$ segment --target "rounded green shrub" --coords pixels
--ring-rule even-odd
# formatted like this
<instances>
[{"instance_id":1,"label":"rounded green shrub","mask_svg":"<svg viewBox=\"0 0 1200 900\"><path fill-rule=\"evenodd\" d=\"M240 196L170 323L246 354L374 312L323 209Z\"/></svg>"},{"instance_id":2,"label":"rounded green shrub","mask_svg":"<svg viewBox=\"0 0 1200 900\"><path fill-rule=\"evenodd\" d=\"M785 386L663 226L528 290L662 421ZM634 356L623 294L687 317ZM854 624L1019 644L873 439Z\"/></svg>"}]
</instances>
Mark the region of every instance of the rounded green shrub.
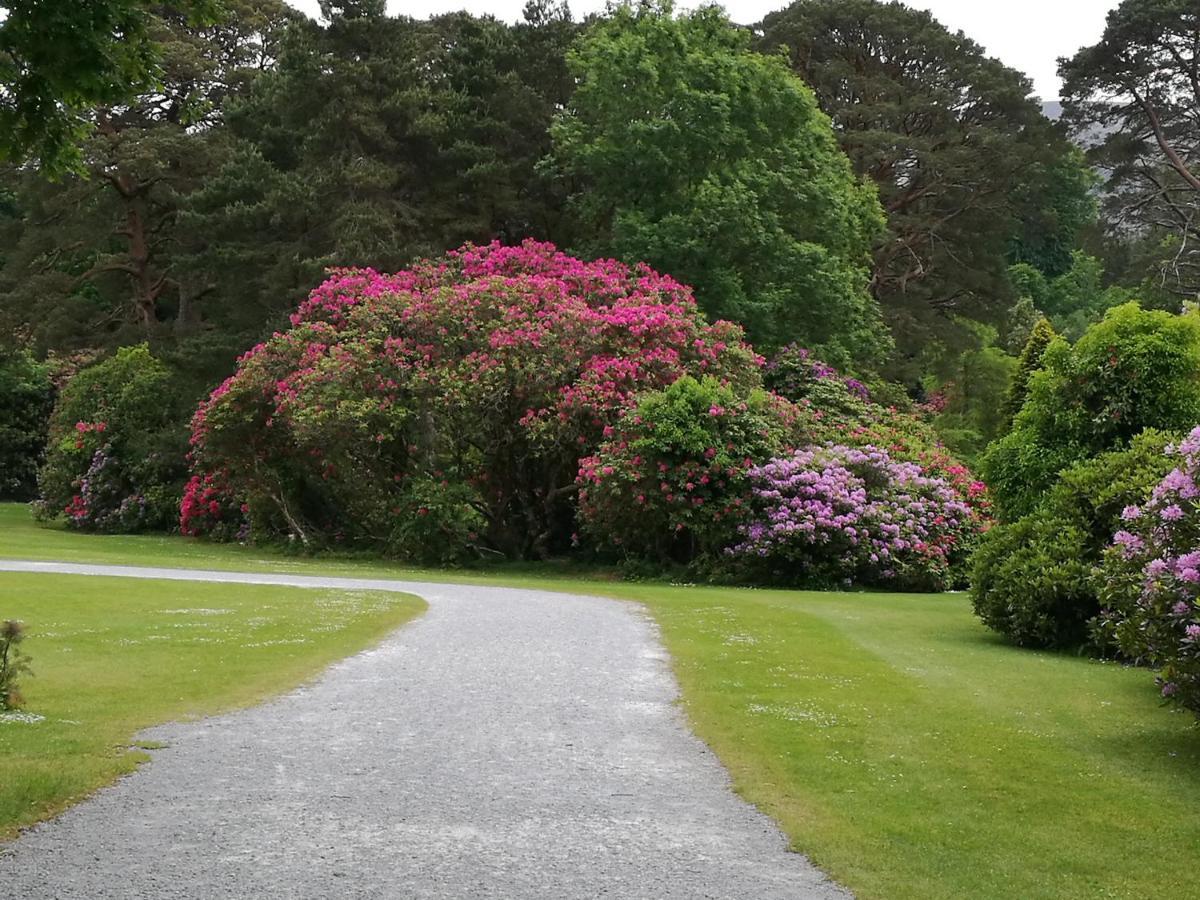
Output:
<instances>
[{"instance_id":1,"label":"rounded green shrub","mask_svg":"<svg viewBox=\"0 0 1200 900\"><path fill-rule=\"evenodd\" d=\"M714 557L737 538L737 527L747 511L749 469L782 451L794 423L795 411L790 402L757 388L743 393L713 378L682 377L664 390L643 394L635 408L625 415L596 453L579 461L579 508L585 532L602 546L618 550L623 556L687 563L701 556Z\"/></svg>"},{"instance_id":2,"label":"rounded green shrub","mask_svg":"<svg viewBox=\"0 0 1200 900\"><path fill-rule=\"evenodd\" d=\"M1065 469L1052 490L1033 511L1009 524L996 526L985 535L973 558L971 592L975 610L985 624L1021 645L1067 647L1082 644L1087 636L1089 622L1100 612L1100 600L1091 574L1127 506L1140 504L1171 468L1163 452L1173 435L1150 430L1136 437L1128 450L1108 452Z\"/></svg>"},{"instance_id":3,"label":"rounded green shrub","mask_svg":"<svg viewBox=\"0 0 1200 900\"><path fill-rule=\"evenodd\" d=\"M1042 367L1028 377L1028 393L1009 435L992 445L983 457L982 472L995 500L1001 520L1010 522L1030 512L1053 486L1059 471L1073 463L1126 445L1147 427L1183 432L1200 419L1200 317L1147 310L1131 303L1109 309L1103 320L1090 328L1073 346L1060 337L1049 344L1042 358Z\"/></svg>"},{"instance_id":4,"label":"rounded green shrub","mask_svg":"<svg viewBox=\"0 0 1200 900\"><path fill-rule=\"evenodd\" d=\"M1089 582L1090 564L1086 561L1087 533L1069 520L1050 514L1033 514L1011 524L995 526L985 535L974 553L971 594L974 610L984 624L1018 644L1028 646L1066 646L1083 641L1087 622L1096 612L1096 600Z\"/></svg>"},{"instance_id":5,"label":"rounded green shrub","mask_svg":"<svg viewBox=\"0 0 1200 900\"><path fill-rule=\"evenodd\" d=\"M46 458L39 476L39 511L51 519L65 514L69 525L83 530L116 532L172 528L176 523L186 472L187 431L183 411L187 401L177 392L171 370L144 345L120 348L115 355L80 371L62 388L51 418Z\"/></svg>"}]
</instances>

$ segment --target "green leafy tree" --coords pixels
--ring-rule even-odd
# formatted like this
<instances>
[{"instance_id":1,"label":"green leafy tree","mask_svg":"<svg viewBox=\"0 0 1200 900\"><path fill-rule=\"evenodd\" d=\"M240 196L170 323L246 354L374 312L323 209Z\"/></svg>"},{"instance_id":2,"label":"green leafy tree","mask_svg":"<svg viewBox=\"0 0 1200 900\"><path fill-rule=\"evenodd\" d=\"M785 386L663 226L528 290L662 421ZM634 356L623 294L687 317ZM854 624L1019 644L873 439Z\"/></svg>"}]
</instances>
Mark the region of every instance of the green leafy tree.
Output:
<instances>
[{"instance_id":1,"label":"green leafy tree","mask_svg":"<svg viewBox=\"0 0 1200 900\"><path fill-rule=\"evenodd\" d=\"M1019 358L1016 370L1013 376L1003 409L1010 424L1023 405L1028 394L1030 379L1034 372L1040 369L1047 348L1057 336L1049 320L1043 317L1037 321L1030 332Z\"/></svg>"},{"instance_id":2,"label":"green leafy tree","mask_svg":"<svg viewBox=\"0 0 1200 900\"><path fill-rule=\"evenodd\" d=\"M156 88L118 106L96 108L92 113L92 130L79 149L84 170L51 184L29 170L15 175L15 213L4 227L13 238L0 275L0 318L15 331L28 333L40 348L114 347L131 341L189 335L225 325L206 308L217 286L211 274L185 265L190 257L203 250L203 237L180 221L191 194L206 184L227 152L221 129L224 105L271 59L278 33L295 16L280 0L239 0L228 5L229 16L219 24L196 26L180 13L167 8L145 26L163 59Z\"/></svg>"},{"instance_id":3,"label":"green leafy tree","mask_svg":"<svg viewBox=\"0 0 1200 900\"><path fill-rule=\"evenodd\" d=\"M1177 432L1190 430L1200 418L1200 317L1194 314L1182 316L1141 309L1136 303L1129 303L1111 309L1072 346L1062 338L1053 339L1042 356L1042 366L1028 378L1028 395L1015 419L1012 432L991 445L982 459L983 477L994 495L1001 518L1008 522L1036 508L1063 468L1106 451L1126 447L1133 438L1148 427Z\"/></svg>"},{"instance_id":4,"label":"green leafy tree","mask_svg":"<svg viewBox=\"0 0 1200 900\"><path fill-rule=\"evenodd\" d=\"M53 389L48 366L37 362L27 351L0 349L0 499L26 500L33 497L36 486L36 475L46 437L47 424L53 397Z\"/></svg>"},{"instance_id":5,"label":"green leafy tree","mask_svg":"<svg viewBox=\"0 0 1200 900\"><path fill-rule=\"evenodd\" d=\"M1005 348L1011 355L1019 356L1029 339L1037 323L1044 317L1041 311L1036 307L1032 298L1027 295L1019 296L1017 301L1009 311L1006 321L1005 336Z\"/></svg>"},{"instance_id":6,"label":"green leafy tree","mask_svg":"<svg viewBox=\"0 0 1200 900\"><path fill-rule=\"evenodd\" d=\"M872 289L886 313L898 347L897 373L915 377L927 360L929 344L936 339L954 349L972 344L971 332L961 326L969 317L1000 321L1010 302L1005 269L1011 255L1033 264L1052 276L1067 268L1079 226L1091 217L1090 178L1078 155L1043 116L1026 77L991 58L973 41L940 25L928 12L874 0L800 0L762 20L758 46L769 53L784 47L792 67L813 89L857 172L875 181L887 218L887 233L875 246Z\"/></svg>"},{"instance_id":7,"label":"green leafy tree","mask_svg":"<svg viewBox=\"0 0 1200 900\"><path fill-rule=\"evenodd\" d=\"M20 160L33 155L46 172L59 173L82 166L83 158L77 145L89 132L92 110L97 106L114 106L157 84L162 47L156 41L159 4L148 0L54 0L50 2L7 1L0 4L0 160ZM172 7L197 23L214 21L218 5L210 0L177 0Z\"/></svg>"},{"instance_id":8,"label":"green leafy tree","mask_svg":"<svg viewBox=\"0 0 1200 900\"><path fill-rule=\"evenodd\" d=\"M1157 286L1177 296L1192 297L1200 290L1200 251L1197 247L1196 224L1200 210L1200 130L1195 126L1200 110L1200 12L1194 0L1126 0L1108 14L1106 28L1100 41L1062 62L1064 116L1093 161L1106 175L1104 211L1111 232L1141 245L1138 252Z\"/></svg>"},{"instance_id":9,"label":"green leafy tree","mask_svg":"<svg viewBox=\"0 0 1200 900\"><path fill-rule=\"evenodd\" d=\"M698 301L709 315L740 321L758 345L772 348L796 339L838 362L876 360L888 345L878 312L866 289L870 245L881 223L874 191L856 180L810 90L788 70L781 57L753 54L748 32L734 27L715 6L676 16L666 6L618 6L611 16L595 23L568 57L579 84L567 108L553 128L554 152L548 166L568 180L577 230L575 242L585 254L643 260L694 287Z\"/></svg>"},{"instance_id":10,"label":"green leafy tree","mask_svg":"<svg viewBox=\"0 0 1200 900\"><path fill-rule=\"evenodd\" d=\"M977 345L954 356L952 365L946 370L940 391L944 402L933 423L939 435L950 450L970 462L993 439L1007 426L1004 399L1018 362L997 344L997 329L976 323L970 326L976 337Z\"/></svg>"},{"instance_id":11,"label":"green leafy tree","mask_svg":"<svg viewBox=\"0 0 1200 900\"><path fill-rule=\"evenodd\" d=\"M330 266L369 266L394 271L418 256L435 255L469 240L482 244L498 238L510 243L556 233L562 200L533 173L536 162L549 150L548 125L570 89L564 52L578 30L563 7L531 3L525 21L512 27L491 18L457 13L422 21L385 15L381 3L330 6L326 22L300 21L288 29L276 61L228 111L233 151L218 173L191 197L184 220L204 246L191 265L216 277L222 297L262 297L257 315L296 303Z\"/></svg>"}]
</instances>

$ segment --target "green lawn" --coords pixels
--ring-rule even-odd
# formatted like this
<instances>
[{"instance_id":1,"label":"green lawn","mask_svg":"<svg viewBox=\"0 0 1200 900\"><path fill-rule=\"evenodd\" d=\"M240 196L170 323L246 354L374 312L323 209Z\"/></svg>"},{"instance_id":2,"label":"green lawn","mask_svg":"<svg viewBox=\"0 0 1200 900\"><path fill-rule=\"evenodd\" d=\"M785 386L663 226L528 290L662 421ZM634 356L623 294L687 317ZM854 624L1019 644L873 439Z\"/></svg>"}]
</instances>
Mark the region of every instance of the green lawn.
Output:
<instances>
[{"instance_id":1,"label":"green lawn","mask_svg":"<svg viewBox=\"0 0 1200 900\"><path fill-rule=\"evenodd\" d=\"M33 674L21 683L27 702L24 715L42 717L32 722L0 715L0 838L11 837L18 827L43 819L134 768L147 755L132 744L138 731L149 726L252 704L303 682L332 662L363 648L423 610L423 601L403 594L45 575L0 573L0 617L26 621L29 635L22 646L32 658Z\"/></svg>"},{"instance_id":2,"label":"green lawn","mask_svg":"<svg viewBox=\"0 0 1200 900\"><path fill-rule=\"evenodd\" d=\"M642 602L658 622L674 662L692 724L728 767L739 792L778 820L796 846L862 898L1200 897L1188 854L1200 841L1195 801L1200 792L1200 733L1187 717L1159 706L1148 673L1069 656L1018 650L999 642L975 621L964 596L813 593L619 583L497 574L412 572L369 561L301 560L171 538L87 537L34 528L21 508L0 508L0 557L50 558L237 569L266 569L469 580L610 595Z\"/></svg>"}]
</instances>

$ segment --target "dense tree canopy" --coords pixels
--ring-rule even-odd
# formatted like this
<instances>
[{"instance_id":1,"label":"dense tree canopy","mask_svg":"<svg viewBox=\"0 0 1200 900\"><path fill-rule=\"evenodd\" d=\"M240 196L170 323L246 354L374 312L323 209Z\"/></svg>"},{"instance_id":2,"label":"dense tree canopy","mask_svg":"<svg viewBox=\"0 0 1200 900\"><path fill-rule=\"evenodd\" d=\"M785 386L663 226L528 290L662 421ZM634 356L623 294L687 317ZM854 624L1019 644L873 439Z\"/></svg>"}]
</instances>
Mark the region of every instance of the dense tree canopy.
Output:
<instances>
[{"instance_id":1,"label":"dense tree canopy","mask_svg":"<svg viewBox=\"0 0 1200 900\"><path fill-rule=\"evenodd\" d=\"M1193 0L1127 0L1109 14L1102 40L1062 63L1064 113L1080 140L1089 147L1092 159L1107 176L1106 211L1111 228L1127 237L1131 232L1146 245L1146 261L1154 282L1164 290L1188 298L1200 293L1200 251L1197 247L1197 221L1200 209L1200 8Z\"/></svg>"},{"instance_id":2,"label":"dense tree canopy","mask_svg":"<svg viewBox=\"0 0 1200 900\"><path fill-rule=\"evenodd\" d=\"M1090 180L1077 155L1042 115L1027 78L984 54L983 49L965 36L950 32L927 12L872 0L801 0L766 17L759 27L759 46L769 51L784 47L793 69L811 85L823 110L831 116L843 147L858 172L874 180L889 222L886 236L876 246L872 286L894 331L903 364L927 350L931 337L954 330L955 315L998 319L1007 307L1006 262L1011 255L1035 263L1054 276L1069 266L1078 228L1091 217Z\"/></svg>"},{"instance_id":3,"label":"dense tree canopy","mask_svg":"<svg viewBox=\"0 0 1200 900\"><path fill-rule=\"evenodd\" d=\"M887 343L876 309L866 290L870 245L881 223L873 190L857 183L809 89L778 58L751 53L749 34L732 26L720 9L709 7L677 16L660 7L619 8L593 25L569 57L579 83L566 112L554 126L554 166L570 180L577 244L585 253L645 261L694 286L699 304L712 316L742 321L755 342L768 347L800 340L842 361L876 360Z\"/></svg>"},{"instance_id":4,"label":"dense tree canopy","mask_svg":"<svg viewBox=\"0 0 1200 900\"><path fill-rule=\"evenodd\" d=\"M0 160L19 160L33 155L44 169L51 173L78 166L82 160L75 143L88 133L92 108L122 103L137 91L153 87L158 82L160 49L155 40L159 4L146 0L54 0L50 2L7 0L0 4ZM175 0L172 9L199 22L214 21L219 5L211 0Z\"/></svg>"},{"instance_id":5,"label":"dense tree canopy","mask_svg":"<svg viewBox=\"0 0 1200 900\"><path fill-rule=\"evenodd\" d=\"M0 272L0 322L44 348L103 347L159 337L161 331L194 332L205 323L230 331L230 323L208 308L216 286L211 274L187 265L190 258L207 252L200 235L182 220L191 195L210 179L229 150L221 126L225 106L272 58L279 33L294 16L280 0L240 0L229 5L230 15L219 24L195 26L180 13L165 8L145 26L163 59L157 87L124 105L95 108L90 133L79 148L83 170L52 184L30 169L14 174L14 210L0 227L11 248Z\"/></svg>"}]
</instances>

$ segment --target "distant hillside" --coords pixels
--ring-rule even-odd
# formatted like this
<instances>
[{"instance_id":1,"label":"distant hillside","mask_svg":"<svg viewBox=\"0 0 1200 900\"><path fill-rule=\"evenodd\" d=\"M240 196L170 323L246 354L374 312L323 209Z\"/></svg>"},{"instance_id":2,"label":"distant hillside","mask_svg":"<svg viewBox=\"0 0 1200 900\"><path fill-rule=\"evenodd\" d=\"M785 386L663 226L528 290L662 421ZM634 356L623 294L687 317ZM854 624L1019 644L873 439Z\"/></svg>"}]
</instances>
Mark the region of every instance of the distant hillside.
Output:
<instances>
[{"instance_id":1,"label":"distant hillside","mask_svg":"<svg viewBox=\"0 0 1200 900\"><path fill-rule=\"evenodd\" d=\"M1058 120L1062 114L1062 103L1057 101L1042 102L1042 109L1043 115L1052 120Z\"/></svg>"}]
</instances>

